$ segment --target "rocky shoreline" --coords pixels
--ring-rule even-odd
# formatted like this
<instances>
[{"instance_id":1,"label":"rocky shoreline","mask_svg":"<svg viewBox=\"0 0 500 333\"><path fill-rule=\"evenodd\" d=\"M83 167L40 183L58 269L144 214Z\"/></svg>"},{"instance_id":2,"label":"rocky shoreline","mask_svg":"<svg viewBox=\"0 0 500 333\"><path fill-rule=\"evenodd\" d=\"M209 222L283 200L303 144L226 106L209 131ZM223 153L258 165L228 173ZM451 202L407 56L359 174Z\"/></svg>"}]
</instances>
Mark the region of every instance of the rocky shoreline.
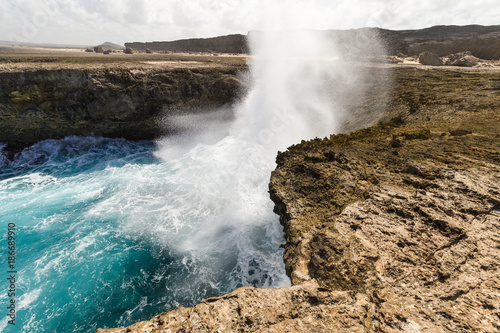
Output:
<instances>
[{"instance_id":1,"label":"rocky shoreline","mask_svg":"<svg viewBox=\"0 0 500 333\"><path fill-rule=\"evenodd\" d=\"M373 70L385 73L382 80L367 81L366 94L350 105L352 116L345 119L344 134L303 142L277 154L277 167L271 176L269 191L286 234L284 263L293 286L275 289L240 288L227 295L207 299L190 308L182 307L125 328L98 329L98 332L376 332L497 332L500 328L500 148L498 144L500 136L500 70L496 68L458 68L423 66L416 63L378 64ZM238 75L246 70L243 57L177 55L154 55L112 56L107 63L99 54L67 57L46 54L15 61L1 54L4 60L0 67L0 140L18 149L42 139L62 137L66 135L98 135L136 139L150 139L166 133L161 120L165 115L194 112L201 106L215 107L233 102L243 84ZM391 86L388 97L380 93Z\"/></svg>"},{"instance_id":2,"label":"rocky shoreline","mask_svg":"<svg viewBox=\"0 0 500 333\"><path fill-rule=\"evenodd\" d=\"M284 262L293 287L273 289L240 288L227 295L208 299L191 308L180 308L125 328L100 329L96 332L311 332L497 332L500 328L500 149L498 142L500 135L500 72L416 67L395 67L394 72L395 86L386 112L399 115L386 122L347 134L333 135L329 138L304 141L277 155L277 167L270 180L270 194L286 234Z\"/></svg>"}]
</instances>

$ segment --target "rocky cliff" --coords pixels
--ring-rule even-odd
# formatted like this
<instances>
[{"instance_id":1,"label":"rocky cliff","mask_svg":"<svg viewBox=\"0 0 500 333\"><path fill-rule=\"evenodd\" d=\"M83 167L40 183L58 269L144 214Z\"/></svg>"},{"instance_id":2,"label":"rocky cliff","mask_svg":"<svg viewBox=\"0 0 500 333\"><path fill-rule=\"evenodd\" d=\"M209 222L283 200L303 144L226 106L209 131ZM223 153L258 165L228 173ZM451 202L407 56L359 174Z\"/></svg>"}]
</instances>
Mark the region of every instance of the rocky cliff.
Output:
<instances>
[{"instance_id":1,"label":"rocky cliff","mask_svg":"<svg viewBox=\"0 0 500 333\"><path fill-rule=\"evenodd\" d=\"M500 328L500 149L498 142L500 135L500 72L495 70L451 69L427 69L399 66L394 71L395 84L387 111L400 114L392 120L358 131L300 143L278 154L269 187L271 198L286 234L284 262L293 287L274 289L239 288L226 296L207 299L192 308L180 308L125 328L101 329L97 332L413 332L497 332Z\"/></svg>"},{"instance_id":2,"label":"rocky cliff","mask_svg":"<svg viewBox=\"0 0 500 333\"><path fill-rule=\"evenodd\" d=\"M382 29L377 29L380 37L385 41L388 52L393 55L399 53L414 56L426 51L434 53L440 56L445 56L465 51L470 51L475 56L486 60L500 59L500 26L491 26L469 25L467 26L436 26L424 29L414 30L405 30L397 31Z\"/></svg>"},{"instance_id":3,"label":"rocky cliff","mask_svg":"<svg viewBox=\"0 0 500 333\"><path fill-rule=\"evenodd\" d=\"M184 65L181 61L179 66L173 66L166 62L143 64L139 62L132 66L125 66L121 64L112 64L108 66L94 66L85 64L76 68L59 63L58 68L39 69L35 68L15 68L8 71L0 71L0 142L6 143L11 147L23 147L44 139L59 138L69 135L93 135L111 137L122 137L133 140L142 139L152 139L173 130L159 120L163 117L197 107L215 107L234 101L241 83L237 78L238 66L220 66L186 61Z\"/></svg>"},{"instance_id":4,"label":"rocky cliff","mask_svg":"<svg viewBox=\"0 0 500 333\"><path fill-rule=\"evenodd\" d=\"M367 28L347 30L330 30L325 32L329 34L332 41L349 51L349 49L360 49L355 43L366 44L373 43L373 35L380 39L385 45L385 51L389 55L396 55L401 53L410 56L414 56L426 51L438 54L440 56L445 56L466 51L470 51L474 56L487 60L500 59L500 26L490 26L471 25L467 26L436 26L424 29L410 30L392 30L376 28Z\"/></svg>"},{"instance_id":5,"label":"rocky cliff","mask_svg":"<svg viewBox=\"0 0 500 333\"><path fill-rule=\"evenodd\" d=\"M148 48L152 51L164 51L187 52L207 52L230 53L248 53L248 48L246 38L246 36L238 34L232 34L234 35L221 36L209 38L199 38L185 39L173 41L134 42L125 43L125 46L138 50L144 51Z\"/></svg>"}]
</instances>

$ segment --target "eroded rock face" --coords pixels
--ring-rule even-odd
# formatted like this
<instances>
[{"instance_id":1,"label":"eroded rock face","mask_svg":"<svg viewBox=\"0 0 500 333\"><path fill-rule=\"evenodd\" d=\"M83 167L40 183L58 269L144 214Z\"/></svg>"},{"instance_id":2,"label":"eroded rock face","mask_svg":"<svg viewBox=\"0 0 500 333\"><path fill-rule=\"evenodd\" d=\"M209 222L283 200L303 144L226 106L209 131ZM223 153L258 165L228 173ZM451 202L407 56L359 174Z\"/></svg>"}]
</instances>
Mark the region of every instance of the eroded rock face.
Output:
<instances>
[{"instance_id":1,"label":"eroded rock face","mask_svg":"<svg viewBox=\"0 0 500 333\"><path fill-rule=\"evenodd\" d=\"M498 91L499 72L481 73L436 70L432 71L402 71L397 73L394 103L408 101L408 113L389 122L350 134L333 136L329 139L314 140L291 147L277 157L277 169L273 172L270 185L271 196L286 232L285 265L294 286L314 281L321 287L336 290L353 291L368 298L372 307L370 330L386 332L428 331L495 332L500 328L499 312L500 306L500 241L500 147L497 142L500 135L499 121L500 95L488 91ZM481 87L485 94L478 98L474 89L487 78L492 82ZM454 99L461 95L461 108L454 107Z\"/></svg>"},{"instance_id":2,"label":"eroded rock face","mask_svg":"<svg viewBox=\"0 0 500 333\"><path fill-rule=\"evenodd\" d=\"M497 332L500 328L500 156L499 137L500 73L416 70L411 68L397 71L393 102L388 108L401 110L402 115L388 122L349 134L308 141L291 147L277 156L277 168L271 176L270 194L286 233L284 262L293 287L276 289L241 288L225 296L205 300L191 308L180 308L126 328L102 330L97 332L293 332ZM472 89L482 83L483 94L479 97Z\"/></svg>"},{"instance_id":3,"label":"eroded rock face","mask_svg":"<svg viewBox=\"0 0 500 333\"><path fill-rule=\"evenodd\" d=\"M361 295L346 291L333 291L319 287L313 282L296 287L273 289L258 289L250 287L244 287L222 297L210 298L191 308L180 307L179 309L158 315L149 321L140 322L126 328L108 329L98 329L96 333L155 332L272 332L278 333L285 332L322 332L343 331L362 332L370 319L371 304Z\"/></svg>"},{"instance_id":4,"label":"eroded rock face","mask_svg":"<svg viewBox=\"0 0 500 333\"><path fill-rule=\"evenodd\" d=\"M61 138L68 135L92 135L112 137L122 137L133 140L142 139L152 139L168 132L170 128L159 122L160 117L194 107L218 106L234 101L241 83L237 78L237 71L231 68L199 69L172 69L166 70L144 69L121 69L117 66L112 69L75 69L41 70L14 72L0 72L0 141L15 147L24 147L44 139Z\"/></svg>"}]
</instances>

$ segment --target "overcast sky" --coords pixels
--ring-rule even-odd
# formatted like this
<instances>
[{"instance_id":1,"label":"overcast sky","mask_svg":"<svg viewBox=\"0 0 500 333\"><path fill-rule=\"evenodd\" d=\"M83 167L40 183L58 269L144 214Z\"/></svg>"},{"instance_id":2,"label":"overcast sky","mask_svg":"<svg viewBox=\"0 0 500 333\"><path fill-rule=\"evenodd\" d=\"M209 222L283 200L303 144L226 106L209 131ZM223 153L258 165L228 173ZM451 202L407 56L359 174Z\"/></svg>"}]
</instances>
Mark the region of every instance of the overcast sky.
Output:
<instances>
[{"instance_id":1,"label":"overcast sky","mask_svg":"<svg viewBox=\"0 0 500 333\"><path fill-rule=\"evenodd\" d=\"M120 44L133 41L160 41L199 37L210 37L235 33L246 34L249 30L258 29L302 28L323 29L345 29L375 26L390 29L415 29L438 25L461 25L472 24L493 25L500 24L500 0L418 0L414 1L366 0L171 0L0 0L0 40L42 43L51 43L85 45L96 45L108 40Z\"/></svg>"}]
</instances>

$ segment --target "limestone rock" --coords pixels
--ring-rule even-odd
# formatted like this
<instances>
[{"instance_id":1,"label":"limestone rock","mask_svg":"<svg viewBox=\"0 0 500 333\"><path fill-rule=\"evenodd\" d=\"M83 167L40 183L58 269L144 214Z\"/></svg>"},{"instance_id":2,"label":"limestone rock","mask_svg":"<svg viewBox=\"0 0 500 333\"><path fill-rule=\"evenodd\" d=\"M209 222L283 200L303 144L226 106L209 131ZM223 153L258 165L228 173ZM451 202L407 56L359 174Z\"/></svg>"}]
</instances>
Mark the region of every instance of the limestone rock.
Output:
<instances>
[{"instance_id":1,"label":"limestone rock","mask_svg":"<svg viewBox=\"0 0 500 333\"><path fill-rule=\"evenodd\" d=\"M299 286L275 289L258 289L250 287L240 288L229 294L204 300L197 305L191 308L180 307L176 310L161 314L148 321L139 322L126 328L110 329L98 329L96 333L121 333L132 332L136 333L163 332L273 332L277 333L286 332L330 332L334 331L349 332L362 332L366 324L367 316L374 310L367 299L353 293L345 291L332 291L319 287L313 283Z\"/></svg>"},{"instance_id":2,"label":"limestone rock","mask_svg":"<svg viewBox=\"0 0 500 333\"><path fill-rule=\"evenodd\" d=\"M144 139L153 139L176 129L158 121L167 114L171 114L197 106L219 106L233 101L242 83L236 77L236 70L220 69L186 69L180 70L150 69L142 71L118 68L105 69L86 69L37 70L22 72L0 72L0 142L6 143L11 147L23 148L41 140L62 138L68 135L94 135L112 137L123 137L131 140Z\"/></svg>"},{"instance_id":3,"label":"limestone rock","mask_svg":"<svg viewBox=\"0 0 500 333\"><path fill-rule=\"evenodd\" d=\"M423 52L419 54L418 59L419 63L424 64L422 65L441 66L443 65L443 61L442 60L437 54L429 52Z\"/></svg>"},{"instance_id":4,"label":"limestone rock","mask_svg":"<svg viewBox=\"0 0 500 333\"><path fill-rule=\"evenodd\" d=\"M294 286L314 280L323 288L356 292L367 297L375 311L371 317L371 330L384 332L428 331L495 332L500 326L499 312L500 306L500 211L500 147L493 142L500 133L500 128L484 127L480 135L469 134L460 136L422 135L407 135L408 131L421 132L418 124L401 125L389 124L345 136L341 135L322 140L317 139L294 146L277 157L278 168L272 174L270 186L271 196L286 232L285 265ZM476 115L472 114L462 121L477 126L486 119L497 121L500 117L490 110ZM406 138L401 146L383 149L392 138Z\"/></svg>"},{"instance_id":5,"label":"limestone rock","mask_svg":"<svg viewBox=\"0 0 500 333\"><path fill-rule=\"evenodd\" d=\"M467 52L462 52L454 54L448 56L448 59L445 64L449 66L471 67L477 65L479 61L479 59L472 55L473 54L469 51L465 51Z\"/></svg>"}]
</instances>

